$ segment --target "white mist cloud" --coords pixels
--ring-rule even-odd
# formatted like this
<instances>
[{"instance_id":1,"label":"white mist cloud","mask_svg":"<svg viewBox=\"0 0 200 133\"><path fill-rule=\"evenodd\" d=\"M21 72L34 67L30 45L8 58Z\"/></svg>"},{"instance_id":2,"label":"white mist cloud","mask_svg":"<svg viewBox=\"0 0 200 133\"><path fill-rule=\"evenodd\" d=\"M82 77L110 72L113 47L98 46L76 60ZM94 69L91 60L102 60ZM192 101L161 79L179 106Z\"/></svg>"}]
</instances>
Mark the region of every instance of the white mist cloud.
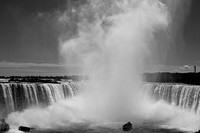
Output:
<instances>
[{"instance_id":1,"label":"white mist cloud","mask_svg":"<svg viewBox=\"0 0 200 133\"><path fill-rule=\"evenodd\" d=\"M82 94L84 101L83 106L90 104L89 108L98 112L98 115L109 119L119 120L130 119L133 115L138 117L140 113L141 105L143 101L141 99L141 83L144 61L151 51L148 49L157 43L156 37L153 35L158 32L164 32L167 28L169 24L169 14L166 6L158 0L126 0L128 1L120 0L90 0L89 4L82 6L78 15L80 21L76 24L78 25L77 29L78 31L77 35L69 39L60 37L60 54L65 60L66 66L71 64L81 66L82 72L88 74L90 79L89 84ZM92 107L94 104L95 108Z\"/></svg>"}]
</instances>

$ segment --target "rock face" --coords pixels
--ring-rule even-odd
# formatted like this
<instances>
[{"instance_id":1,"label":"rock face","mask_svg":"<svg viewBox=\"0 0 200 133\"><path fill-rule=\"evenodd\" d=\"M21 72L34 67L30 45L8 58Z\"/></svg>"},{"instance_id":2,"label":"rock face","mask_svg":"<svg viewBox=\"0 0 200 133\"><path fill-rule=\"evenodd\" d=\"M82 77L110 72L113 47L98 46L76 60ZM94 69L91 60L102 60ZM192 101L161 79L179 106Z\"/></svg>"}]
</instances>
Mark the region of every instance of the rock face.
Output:
<instances>
[{"instance_id":1,"label":"rock face","mask_svg":"<svg viewBox=\"0 0 200 133\"><path fill-rule=\"evenodd\" d=\"M132 123L130 122L129 122L123 125L123 131L129 131L133 129Z\"/></svg>"},{"instance_id":2,"label":"rock face","mask_svg":"<svg viewBox=\"0 0 200 133\"><path fill-rule=\"evenodd\" d=\"M1 119L0 122L0 132L7 131L10 129L9 123L8 125L5 121L5 119Z\"/></svg>"}]
</instances>

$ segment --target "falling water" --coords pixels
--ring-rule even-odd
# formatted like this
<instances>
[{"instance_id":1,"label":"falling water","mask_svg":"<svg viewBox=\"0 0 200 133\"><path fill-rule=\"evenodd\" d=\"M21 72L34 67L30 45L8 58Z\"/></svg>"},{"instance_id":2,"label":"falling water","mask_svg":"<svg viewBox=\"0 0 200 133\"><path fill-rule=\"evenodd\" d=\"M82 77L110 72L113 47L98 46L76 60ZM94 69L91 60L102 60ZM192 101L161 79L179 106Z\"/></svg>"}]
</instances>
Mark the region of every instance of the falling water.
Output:
<instances>
[{"instance_id":1,"label":"falling water","mask_svg":"<svg viewBox=\"0 0 200 133\"><path fill-rule=\"evenodd\" d=\"M1 109L0 111L1 115L0 116L4 116L12 112L17 111L21 111L29 107L34 106L45 106L50 105L58 101L74 96L77 90L78 89L72 85L74 84L70 83L54 84L49 84L31 83L33 84L27 83L1 83L0 86L0 105Z\"/></svg>"},{"instance_id":2,"label":"falling water","mask_svg":"<svg viewBox=\"0 0 200 133\"><path fill-rule=\"evenodd\" d=\"M200 86L187 85L181 84L145 84L144 89L145 87L145 91L147 91L152 97L154 99L157 101L162 100L166 101L168 103L173 106L176 106L185 110L188 110L197 114L199 114L200 112Z\"/></svg>"}]
</instances>

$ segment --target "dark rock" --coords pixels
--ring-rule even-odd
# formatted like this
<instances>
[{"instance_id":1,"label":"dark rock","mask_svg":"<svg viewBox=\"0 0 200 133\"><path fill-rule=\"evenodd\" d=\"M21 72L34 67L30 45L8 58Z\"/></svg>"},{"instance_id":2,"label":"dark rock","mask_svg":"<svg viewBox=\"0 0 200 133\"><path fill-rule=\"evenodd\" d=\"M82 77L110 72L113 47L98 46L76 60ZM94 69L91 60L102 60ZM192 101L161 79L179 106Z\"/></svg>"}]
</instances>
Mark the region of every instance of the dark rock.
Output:
<instances>
[{"instance_id":1,"label":"dark rock","mask_svg":"<svg viewBox=\"0 0 200 133\"><path fill-rule=\"evenodd\" d=\"M10 129L9 123L8 125L5 121L5 119L1 119L0 122L0 132L5 131L11 130Z\"/></svg>"},{"instance_id":2,"label":"dark rock","mask_svg":"<svg viewBox=\"0 0 200 133\"><path fill-rule=\"evenodd\" d=\"M200 133L200 129L199 131L195 132L196 133Z\"/></svg>"},{"instance_id":3,"label":"dark rock","mask_svg":"<svg viewBox=\"0 0 200 133\"><path fill-rule=\"evenodd\" d=\"M126 131L131 131L133 128L132 123L130 122L127 123L123 125L123 130Z\"/></svg>"},{"instance_id":4,"label":"dark rock","mask_svg":"<svg viewBox=\"0 0 200 133\"><path fill-rule=\"evenodd\" d=\"M18 130L26 132L28 132L34 129L35 128L30 127L20 126L18 129Z\"/></svg>"}]
</instances>

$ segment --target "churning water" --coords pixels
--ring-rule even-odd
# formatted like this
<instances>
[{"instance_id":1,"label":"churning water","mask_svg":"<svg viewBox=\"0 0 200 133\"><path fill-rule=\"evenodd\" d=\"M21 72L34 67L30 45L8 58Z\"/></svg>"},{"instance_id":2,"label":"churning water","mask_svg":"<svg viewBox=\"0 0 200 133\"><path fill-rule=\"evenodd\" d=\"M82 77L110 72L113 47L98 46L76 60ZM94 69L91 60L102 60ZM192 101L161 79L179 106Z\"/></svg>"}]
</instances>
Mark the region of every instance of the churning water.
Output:
<instances>
[{"instance_id":1,"label":"churning water","mask_svg":"<svg viewBox=\"0 0 200 133\"><path fill-rule=\"evenodd\" d=\"M8 111L13 108L12 104L15 107L21 107L27 104L27 101L32 101L31 107L25 107L19 112L18 108L13 111L18 111L18 112L14 112L8 115L7 121L11 124L13 129L9 132L16 132L16 128L21 125L37 127L35 132L81 132L122 132L121 126L125 121L120 121L104 119L100 116L89 113L93 112L89 109L89 111L85 112L83 104L85 104L82 98L78 94L82 88L83 83L75 84L70 83L58 84L52 84L44 85L21 83L23 84L1 84L1 88L0 90L2 97L1 101L6 101L4 105ZM146 103L145 110L141 110L140 117L135 117L128 119L133 123L134 127L133 132L162 132L195 131L199 129L199 103L200 95L199 97L200 87L198 86L185 85L177 84L161 84L147 83L142 87L144 90L143 95L150 100ZM20 98L13 91L17 86L21 86L22 92L20 96L26 98L26 100L18 102ZM37 105L45 104L49 103L51 105L42 108ZM40 95L46 95L46 99L40 100ZM44 93L40 93L41 88L37 86L46 86L42 89ZM52 91L50 86L54 86ZM6 86L11 86L9 87L5 89ZM16 96L15 100L12 99ZM90 107L91 105L86 106Z\"/></svg>"}]
</instances>

